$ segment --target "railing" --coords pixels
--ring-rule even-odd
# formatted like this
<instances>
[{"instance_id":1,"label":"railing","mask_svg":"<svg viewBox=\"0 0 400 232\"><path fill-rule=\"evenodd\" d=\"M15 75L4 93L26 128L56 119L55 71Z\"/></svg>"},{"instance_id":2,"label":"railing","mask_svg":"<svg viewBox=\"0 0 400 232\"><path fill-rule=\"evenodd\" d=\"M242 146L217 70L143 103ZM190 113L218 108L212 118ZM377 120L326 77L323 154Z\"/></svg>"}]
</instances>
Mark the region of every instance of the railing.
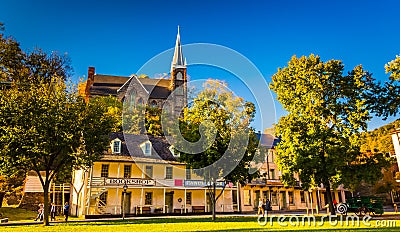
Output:
<instances>
[{"instance_id":1,"label":"railing","mask_svg":"<svg viewBox=\"0 0 400 232\"><path fill-rule=\"evenodd\" d=\"M222 211L223 212L234 212L234 207L236 206L237 208L237 204L222 204L221 203L220 208Z\"/></svg>"},{"instance_id":2,"label":"railing","mask_svg":"<svg viewBox=\"0 0 400 232\"><path fill-rule=\"evenodd\" d=\"M121 205L105 205L99 206L95 205L91 205L88 211L88 206L85 207L85 212L89 212L89 215L96 215L103 214L101 215L108 214L118 215L122 214L122 212Z\"/></svg>"},{"instance_id":3,"label":"railing","mask_svg":"<svg viewBox=\"0 0 400 232\"><path fill-rule=\"evenodd\" d=\"M103 177L92 177L90 180L89 178L88 187L93 186L104 186L105 184L105 178Z\"/></svg>"},{"instance_id":4,"label":"railing","mask_svg":"<svg viewBox=\"0 0 400 232\"><path fill-rule=\"evenodd\" d=\"M106 210L107 208L107 204L103 201L97 198L96 199L96 209L99 214L104 214L108 211Z\"/></svg>"}]
</instances>

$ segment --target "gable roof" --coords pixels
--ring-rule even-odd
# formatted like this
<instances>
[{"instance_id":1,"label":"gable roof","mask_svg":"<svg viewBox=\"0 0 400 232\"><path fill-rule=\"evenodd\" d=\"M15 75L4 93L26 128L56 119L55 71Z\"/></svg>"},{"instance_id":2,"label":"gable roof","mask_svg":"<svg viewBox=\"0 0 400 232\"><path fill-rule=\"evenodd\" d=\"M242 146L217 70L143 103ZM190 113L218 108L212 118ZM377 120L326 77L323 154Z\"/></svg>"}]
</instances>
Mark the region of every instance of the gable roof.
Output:
<instances>
[{"instance_id":1,"label":"gable roof","mask_svg":"<svg viewBox=\"0 0 400 232\"><path fill-rule=\"evenodd\" d=\"M135 75L132 75L117 91L118 96L122 99L124 96L128 88L132 81L137 81L143 88L146 92L150 94L149 98L158 99L167 99L171 92L169 88L171 81L168 79L159 79L143 78L139 78Z\"/></svg>"},{"instance_id":2,"label":"gable roof","mask_svg":"<svg viewBox=\"0 0 400 232\"><path fill-rule=\"evenodd\" d=\"M95 74L94 77L92 85L90 87L90 95L99 95L104 96L111 95L115 95L117 94L117 90L122 86L128 81L129 77L121 76L104 75L100 74Z\"/></svg>"},{"instance_id":3,"label":"gable roof","mask_svg":"<svg viewBox=\"0 0 400 232\"><path fill-rule=\"evenodd\" d=\"M131 156L137 158L145 158L163 160L176 161L176 159L169 149L170 145L165 137L157 136L146 135L128 134L120 132L110 133L109 137L111 141L117 138L121 140L121 152L118 156ZM141 144L145 143L145 142L149 141L152 145L152 149L151 156L146 156L141 148Z\"/></svg>"},{"instance_id":4,"label":"gable roof","mask_svg":"<svg viewBox=\"0 0 400 232\"><path fill-rule=\"evenodd\" d=\"M171 92L169 88L170 84L171 83L169 79L161 79L143 78L139 78L135 75L131 75L130 77L122 76L118 76L99 74L95 74L89 91L91 96L98 95L96 96L120 95L124 95L132 80L132 78L136 78L138 81L149 94L150 92L150 98L163 99L167 99Z\"/></svg>"},{"instance_id":5,"label":"gable roof","mask_svg":"<svg viewBox=\"0 0 400 232\"><path fill-rule=\"evenodd\" d=\"M166 79L160 79L142 78L138 78L138 79L146 90L150 93L150 98L167 99L171 92L169 88L171 81Z\"/></svg>"}]
</instances>

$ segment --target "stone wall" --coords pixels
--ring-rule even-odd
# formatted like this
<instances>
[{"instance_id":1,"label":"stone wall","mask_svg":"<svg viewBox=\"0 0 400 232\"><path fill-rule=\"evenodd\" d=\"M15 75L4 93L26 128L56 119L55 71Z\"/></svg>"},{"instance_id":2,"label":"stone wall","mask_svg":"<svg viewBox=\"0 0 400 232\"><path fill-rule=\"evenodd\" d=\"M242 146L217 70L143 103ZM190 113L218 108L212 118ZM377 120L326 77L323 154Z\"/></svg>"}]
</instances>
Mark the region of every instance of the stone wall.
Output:
<instances>
[{"instance_id":1,"label":"stone wall","mask_svg":"<svg viewBox=\"0 0 400 232\"><path fill-rule=\"evenodd\" d=\"M19 207L22 208L29 210L36 211L38 210L38 206L39 204L44 202L44 198L43 193L37 192L26 192L23 196Z\"/></svg>"}]
</instances>

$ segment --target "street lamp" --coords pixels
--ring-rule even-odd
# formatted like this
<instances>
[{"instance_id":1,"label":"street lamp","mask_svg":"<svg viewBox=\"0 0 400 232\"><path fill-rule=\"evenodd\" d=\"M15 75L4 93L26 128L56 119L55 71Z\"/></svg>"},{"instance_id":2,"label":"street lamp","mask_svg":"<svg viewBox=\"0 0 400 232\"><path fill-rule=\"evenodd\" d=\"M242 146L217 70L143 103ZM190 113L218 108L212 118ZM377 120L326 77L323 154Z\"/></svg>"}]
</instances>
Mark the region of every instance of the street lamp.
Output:
<instances>
[{"instance_id":1,"label":"street lamp","mask_svg":"<svg viewBox=\"0 0 400 232\"><path fill-rule=\"evenodd\" d=\"M125 198L128 187L126 183L126 180L123 187L123 193L122 208L122 220L126 219L125 218Z\"/></svg>"}]
</instances>

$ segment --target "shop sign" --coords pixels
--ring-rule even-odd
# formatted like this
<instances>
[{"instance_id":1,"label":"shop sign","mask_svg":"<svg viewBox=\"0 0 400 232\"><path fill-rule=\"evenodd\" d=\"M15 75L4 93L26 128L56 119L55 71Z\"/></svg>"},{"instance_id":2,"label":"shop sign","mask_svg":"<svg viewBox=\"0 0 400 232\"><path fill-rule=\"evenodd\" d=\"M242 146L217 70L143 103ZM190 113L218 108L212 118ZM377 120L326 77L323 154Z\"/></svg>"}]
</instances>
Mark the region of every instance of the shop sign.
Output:
<instances>
[{"instance_id":1,"label":"shop sign","mask_svg":"<svg viewBox=\"0 0 400 232\"><path fill-rule=\"evenodd\" d=\"M211 186L212 184L212 182L208 182L201 180L185 180L184 182L184 186L187 187L202 187ZM220 181L219 180L216 184L216 187L220 188L224 187L225 183L226 182Z\"/></svg>"},{"instance_id":2,"label":"shop sign","mask_svg":"<svg viewBox=\"0 0 400 232\"><path fill-rule=\"evenodd\" d=\"M105 180L105 184L108 185L124 185L126 182L126 185L131 186L154 186L155 184L155 180L151 179L147 179L129 178L106 178Z\"/></svg>"}]
</instances>

